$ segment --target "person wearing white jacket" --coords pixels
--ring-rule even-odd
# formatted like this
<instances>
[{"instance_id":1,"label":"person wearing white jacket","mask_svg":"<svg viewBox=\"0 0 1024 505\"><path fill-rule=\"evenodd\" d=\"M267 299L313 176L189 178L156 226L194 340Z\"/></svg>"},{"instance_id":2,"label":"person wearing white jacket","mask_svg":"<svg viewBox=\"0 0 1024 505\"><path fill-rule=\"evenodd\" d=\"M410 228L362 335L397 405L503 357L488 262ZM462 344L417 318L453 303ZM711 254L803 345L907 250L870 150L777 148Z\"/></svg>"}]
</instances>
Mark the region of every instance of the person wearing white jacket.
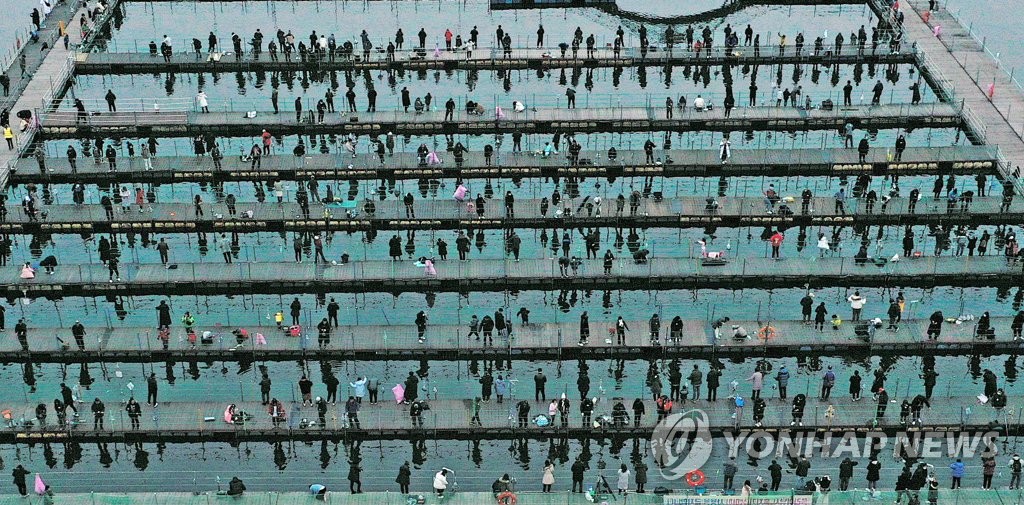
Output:
<instances>
[{"instance_id":1,"label":"person wearing white jacket","mask_svg":"<svg viewBox=\"0 0 1024 505\"><path fill-rule=\"evenodd\" d=\"M209 112L208 101L208 97L204 91L200 91L196 96L196 101L198 106L202 112L207 113Z\"/></svg>"},{"instance_id":2,"label":"person wearing white jacket","mask_svg":"<svg viewBox=\"0 0 1024 505\"><path fill-rule=\"evenodd\" d=\"M849 296L847 300L850 304L852 310L852 314L851 321L859 321L862 308L863 308L867 301L860 293L859 291L855 291L854 294Z\"/></svg>"},{"instance_id":3,"label":"person wearing white jacket","mask_svg":"<svg viewBox=\"0 0 1024 505\"><path fill-rule=\"evenodd\" d=\"M442 470L436 473L433 480L433 487L438 497L442 497L444 493L448 486L447 474L448 474L450 470L446 468L442 468Z\"/></svg>"}]
</instances>

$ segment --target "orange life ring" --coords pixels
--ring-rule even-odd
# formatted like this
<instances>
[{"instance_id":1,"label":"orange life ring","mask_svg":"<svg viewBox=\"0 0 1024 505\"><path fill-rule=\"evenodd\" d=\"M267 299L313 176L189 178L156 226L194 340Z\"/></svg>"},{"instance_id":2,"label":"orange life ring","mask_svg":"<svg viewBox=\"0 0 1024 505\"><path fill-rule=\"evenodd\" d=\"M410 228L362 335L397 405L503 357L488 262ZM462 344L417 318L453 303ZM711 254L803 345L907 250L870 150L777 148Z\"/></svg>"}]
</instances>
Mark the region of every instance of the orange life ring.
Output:
<instances>
[{"instance_id":1,"label":"orange life ring","mask_svg":"<svg viewBox=\"0 0 1024 505\"><path fill-rule=\"evenodd\" d=\"M496 497L498 505L517 505L517 495L510 491L504 491Z\"/></svg>"},{"instance_id":2,"label":"orange life ring","mask_svg":"<svg viewBox=\"0 0 1024 505\"><path fill-rule=\"evenodd\" d=\"M777 333L775 328L769 325L766 325L758 330L758 338L762 340L767 340L775 338Z\"/></svg>"},{"instance_id":3,"label":"orange life ring","mask_svg":"<svg viewBox=\"0 0 1024 505\"><path fill-rule=\"evenodd\" d=\"M691 487L695 487L699 486L705 482L706 478L705 474L701 470L697 469L689 472L685 475L685 480Z\"/></svg>"}]
</instances>

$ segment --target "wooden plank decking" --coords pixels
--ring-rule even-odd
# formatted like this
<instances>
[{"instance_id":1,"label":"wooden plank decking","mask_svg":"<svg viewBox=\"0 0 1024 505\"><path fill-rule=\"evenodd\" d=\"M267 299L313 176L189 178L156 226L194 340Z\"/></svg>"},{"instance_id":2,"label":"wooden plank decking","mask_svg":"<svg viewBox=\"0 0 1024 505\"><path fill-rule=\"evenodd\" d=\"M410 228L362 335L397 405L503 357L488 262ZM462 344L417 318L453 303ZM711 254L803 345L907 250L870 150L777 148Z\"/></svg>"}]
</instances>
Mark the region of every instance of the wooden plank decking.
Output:
<instances>
[{"instance_id":1,"label":"wooden plank decking","mask_svg":"<svg viewBox=\"0 0 1024 505\"><path fill-rule=\"evenodd\" d=\"M812 261L802 258L776 260L760 258L737 259L723 265L705 266L699 258L654 258L642 265L626 259L615 260L610 276L603 273L602 260L585 260L578 275L562 277L555 259L525 259L521 261L477 259L439 262L436 267L437 275L428 275L411 261L361 261L343 265L282 263L215 263L181 264L170 270L158 264L121 264L119 281L111 281L107 266L89 264L59 266L53 275L41 274L33 279L20 279L18 268L9 268L0 273L1 291L8 298L161 294L221 294L361 292L443 292L498 291L517 289L557 290L562 289L686 289L821 286L869 287L874 286L1016 286L1024 280L1021 263L1008 262L1000 256L981 257L929 257L907 259L881 266L857 263L851 258L823 258Z\"/></svg>"},{"instance_id":2,"label":"wooden plank decking","mask_svg":"<svg viewBox=\"0 0 1024 505\"><path fill-rule=\"evenodd\" d=\"M194 492L176 492L154 491L148 484L136 482L125 490L118 481L99 486L97 491L68 493L64 485L59 495L61 503L66 505L211 505L229 501L249 505L307 505L312 499L304 484L295 480L291 474L281 476L287 483L280 486L264 480L261 472L238 472L249 487L243 496L231 497L217 494L215 477L197 472L182 472L186 481L193 481ZM336 473L320 479L331 488L326 499L328 504L363 505L407 505L408 495L392 491L366 491L356 494L347 493L343 474ZM429 479L434 474L421 472L412 479L412 494L425 496L426 504L479 505L494 501L494 495L490 491L478 492L467 490L465 485L455 493L449 493L442 499L435 498L431 492ZM960 505L987 505L993 503L1011 503L1016 495L1015 490L999 489L984 490L965 488L953 490L942 489L937 492L942 503L954 502ZM556 488L552 494L516 489L518 504L525 505L591 505L584 493L574 493ZM839 491L835 488L827 494L832 505L855 505L861 503L865 494L863 490ZM41 505L44 498L33 494L25 498L11 491L9 495L0 495L0 505ZM666 501L662 495L647 492L628 494L629 502L634 505L662 505ZM757 492L758 498L773 499L780 503L792 503L794 491L787 490L780 492ZM90 485L89 474L75 476L80 489L97 489ZM877 495L880 500L895 500L895 491L885 491L880 487ZM719 497L719 490L708 488L707 497ZM691 494L678 489L671 495ZM588 482L593 481L591 476L600 470L587 473ZM257 491L254 482L264 491ZM112 492L100 492L108 488Z\"/></svg>"},{"instance_id":3,"label":"wooden plank decking","mask_svg":"<svg viewBox=\"0 0 1024 505\"><path fill-rule=\"evenodd\" d=\"M516 398L497 405L495 397L480 407L480 426L471 423L473 399L429 399L430 410L423 412L422 427L413 425L408 405L396 405L390 390L393 384L381 385L380 402L372 405L364 398L358 416L359 426L347 419L343 404L328 406L324 424L303 428L300 424L302 417L317 422L317 408L290 402L288 397L280 398L289 412L288 419L275 428L263 404L253 401L234 401L237 407L253 416L241 426L224 422L225 403L199 402L162 402L155 409L143 404L138 429L133 430L123 405L115 398L103 398L106 409L104 429L94 429L93 415L87 411L92 398L84 398L78 424L68 429L57 429L52 411L43 428L0 431L0 443L125 440L134 441L174 441L328 439L339 437L363 439L404 439L426 436L436 439L499 439L561 435L571 437L650 436L656 421L656 409L653 400L645 399L646 412L637 427L632 425L632 398L611 399L599 398L594 413L594 417L609 415L615 402L622 401L630 414L629 424L621 428L582 426L582 414L578 411L579 395L570 394L571 412L564 427L557 415L554 423L542 428L531 422L525 427L519 428L515 405L522 397L533 398L521 387ZM898 397L894 396L875 427L876 405L869 395L859 403L837 390L829 401L820 401L816 391L809 393L801 426L791 426L791 400L767 399L762 429L770 433L840 431L854 429L894 433L907 430L907 426L900 423ZM922 411L920 431L997 430L1010 436L1023 430L1015 421L1004 428L989 425L994 419L1004 422L1007 409L1000 413L971 396L956 396L946 398L932 397L931 405ZM677 404L676 411L697 407L707 414L710 431L715 435L738 428L752 428L752 401L737 421L730 417L736 410L724 386L719 388L719 401L700 400ZM14 411L14 419L34 419L35 403L7 402L0 407ZM547 411L547 402L528 400L531 406L529 420ZM824 416L829 404L835 407L837 415L829 420ZM739 389L745 398L751 390L747 384Z\"/></svg>"},{"instance_id":4,"label":"wooden plank decking","mask_svg":"<svg viewBox=\"0 0 1024 505\"><path fill-rule=\"evenodd\" d=\"M763 130L803 131L813 129L840 129L848 122L859 128L959 127L962 123L959 106L947 103L916 104L890 104L871 106L837 107L832 110L806 110L790 107L751 107L734 109L728 118L721 106L709 111L674 111L673 118L666 118L665 108L630 107L575 109L528 109L521 113L507 112L504 119L496 119L493 108L480 115L470 115L462 108L456 111L453 120L444 122L444 111L431 111L420 114L391 111L329 114L321 124L298 122L291 111L276 115L262 111L254 118L245 118L245 111L204 113L180 111L99 113L87 116L79 122L74 112L65 110L41 115L41 132L49 139L95 137L134 137L141 136L178 137L205 134L240 136L259 136L265 128L276 135L326 133L346 133L380 135L390 132L397 134L458 134L571 132L621 132L666 130L679 131L716 131Z\"/></svg>"},{"instance_id":5,"label":"wooden plank decking","mask_svg":"<svg viewBox=\"0 0 1024 505\"><path fill-rule=\"evenodd\" d=\"M937 223L992 224L1020 224L1024 211L1024 200L1016 199L1006 212L1000 212L1002 197L976 197L965 213L957 206L949 213L945 198L935 199L928 197L918 202L914 213L908 213L908 198L892 198L884 211L878 202L871 213L863 201L846 199L845 214L835 211L834 198L818 197L812 199L809 213L801 215L800 200L788 204L795 215L768 214L762 197L734 197L716 198L720 206L716 212L705 211L706 197L667 198L659 202L652 198L642 198L634 213L627 202L622 211L617 212L615 196L607 195L590 213L585 207L593 198L568 199L542 214L540 199L520 199L514 204L515 216L509 217L500 199L487 200L482 216L456 200L416 199L413 205L414 214L409 217L403 203L396 199L376 202L373 216L366 212L366 200L311 205L306 217L297 203L237 202L234 216L223 203L202 204L203 216L198 218L191 203L148 203L141 211L135 204L125 213L116 203L110 219L100 204L62 204L43 207L47 215L32 222L18 205L8 205L8 218L0 224L0 233L44 233L57 234L145 232L163 233L188 232L327 231L437 229L494 229L592 226L687 227L725 226L771 226L787 228L808 225L904 225Z\"/></svg>"},{"instance_id":6,"label":"wooden plank decking","mask_svg":"<svg viewBox=\"0 0 1024 505\"><path fill-rule=\"evenodd\" d=\"M386 178L399 180L453 178L474 179L491 178L562 177L638 177L823 176L872 174L916 175L996 173L996 149L990 146L907 147L900 162L888 161L886 150L877 148L868 153L867 163L860 163L855 149L798 149L734 150L728 164L721 164L718 149L657 151L658 159L672 161L661 164L647 164L643 151L619 151L615 162L609 162L603 152L582 152L579 158L592 160L592 164L574 167L568 165L564 156L543 157L530 153L500 153L488 167L481 152L468 152L462 167L456 167L450 158L440 166L420 166L414 153L399 153L386 157L383 167L375 155L309 155L301 159L288 155L264 156L257 168L235 156L223 158L220 170L209 157L181 156L153 158L153 170L144 170L142 159L122 157L118 160L119 172L109 172L106 160L98 164L82 156L74 173L65 157L45 159L45 173L40 172L36 158L19 159L10 177L11 184L37 182L60 183L148 183L305 180L312 176L320 180L372 180Z\"/></svg>"},{"instance_id":7,"label":"wooden plank decking","mask_svg":"<svg viewBox=\"0 0 1024 505\"><path fill-rule=\"evenodd\" d=\"M586 346L578 345L579 321L514 323L511 341L495 332L492 344L468 336L468 325L429 324L422 344L413 325L343 325L333 330L326 346L320 348L316 328L307 328L302 337L290 337L276 326L229 325L196 327L197 336L209 331L216 335L211 344L188 344L183 326L175 326L165 351L154 327L88 327L80 350L69 328L29 328L29 351L25 352L10 334L0 341L0 351L7 362L42 363L200 361L240 361L428 359L437 360L494 359L532 360L543 359L609 359L680 358L691 359L762 356L785 357L799 355L922 355L1003 354L1024 351L1024 341L1013 341L1010 326L1012 318L994 318L995 339L975 339L975 321L945 324L938 340L926 341L927 314L918 314L920 319L901 322L898 330L879 329L870 342L855 335L855 322L845 321L836 331L828 321L823 332L797 321L730 321L716 340L709 321L684 320L681 340L668 342L668 326L673 314L664 314L658 345L651 344L648 320L627 321L626 345L619 346L610 333L615 321L590 321L591 338ZM747 329L752 338L743 340L731 338L733 324ZM252 338L240 344L230 332L237 328L245 328ZM757 337L757 330L769 325L776 330L775 337L766 340ZM264 335L267 344L254 345L256 333ZM846 317L847 309L836 312Z\"/></svg>"},{"instance_id":8,"label":"wooden plank decking","mask_svg":"<svg viewBox=\"0 0 1024 505\"><path fill-rule=\"evenodd\" d=\"M985 52L985 48L973 40L967 30L943 9L931 14L929 22L925 23L922 16L928 6L925 0L912 0L901 5L906 14L905 29L909 40L914 42L920 50L919 56L923 65L922 72L927 74L930 80L941 86L967 109L968 128L984 138L985 143L998 146L1004 161L1003 169L1007 174L1024 163L1024 126L1020 126L1019 114L1024 111L1024 90L1001 69L998 63ZM942 25L940 37L933 36L933 28ZM990 85L993 89L992 99L988 97Z\"/></svg>"},{"instance_id":9,"label":"wooden plank decking","mask_svg":"<svg viewBox=\"0 0 1024 505\"><path fill-rule=\"evenodd\" d=\"M140 52L103 52L81 53L76 56L76 73L85 75L136 74L165 72L180 73L197 73L287 71L316 72L358 70L423 70L428 69L463 70L539 69L695 65L720 65L725 63L747 65L805 64L810 65L868 64L911 64L916 61L913 51L898 53L882 51L860 55L853 51L837 54L830 45L815 56L812 48L807 48L799 55L791 48L780 56L776 47L767 47L756 50L751 46L717 47L697 53L681 44L670 51L664 48L642 51L637 47L626 47L617 57L611 48L601 47L590 54L582 47L574 58L571 49L563 58L559 48L514 48L507 58L501 48L476 48L472 51L427 51L405 50L397 52L394 60L389 61L381 49L373 51L369 60L341 58L301 60L297 54L287 59L281 53L273 60L266 51L257 57L251 51L240 55L226 54L217 62L210 61L207 53L176 52L167 63L162 57Z\"/></svg>"}]
</instances>

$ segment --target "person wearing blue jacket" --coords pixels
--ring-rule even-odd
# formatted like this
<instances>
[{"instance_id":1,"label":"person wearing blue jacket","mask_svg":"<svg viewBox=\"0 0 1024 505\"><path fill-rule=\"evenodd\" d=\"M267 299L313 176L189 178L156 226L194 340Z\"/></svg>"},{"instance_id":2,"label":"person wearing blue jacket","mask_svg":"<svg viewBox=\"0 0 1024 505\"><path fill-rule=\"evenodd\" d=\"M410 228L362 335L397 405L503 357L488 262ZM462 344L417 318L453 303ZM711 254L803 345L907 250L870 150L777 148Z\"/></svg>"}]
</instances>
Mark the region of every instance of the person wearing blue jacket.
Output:
<instances>
[{"instance_id":1,"label":"person wearing blue jacket","mask_svg":"<svg viewBox=\"0 0 1024 505\"><path fill-rule=\"evenodd\" d=\"M965 471L965 465L959 457L955 462L950 465L951 475L952 480L951 489L959 489L961 484L961 480L964 475Z\"/></svg>"}]
</instances>

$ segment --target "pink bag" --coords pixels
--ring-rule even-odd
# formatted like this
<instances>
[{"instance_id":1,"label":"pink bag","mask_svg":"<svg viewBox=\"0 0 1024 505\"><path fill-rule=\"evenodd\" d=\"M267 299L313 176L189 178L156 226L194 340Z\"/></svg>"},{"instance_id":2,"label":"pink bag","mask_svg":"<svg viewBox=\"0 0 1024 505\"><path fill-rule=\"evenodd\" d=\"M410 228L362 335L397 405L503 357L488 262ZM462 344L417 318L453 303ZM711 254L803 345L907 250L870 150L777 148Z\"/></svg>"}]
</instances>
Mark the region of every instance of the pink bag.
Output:
<instances>
[{"instance_id":1,"label":"pink bag","mask_svg":"<svg viewBox=\"0 0 1024 505\"><path fill-rule=\"evenodd\" d=\"M261 333L257 332L255 336L255 344L259 346L260 345L267 345L267 342L265 336Z\"/></svg>"},{"instance_id":2,"label":"pink bag","mask_svg":"<svg viewBox=\"0 0 1024 505\"><path fill-rule=\"evenodd\" d=\"M41 477L40 473L36 473L35 478L34 489L37 494L42 495L46 492L46 484Z\"/></svg>"},{"instance_id":3,"label":"pink bag","mask_svg":"<svg viewBox=\"0 0 1024 505\"><path fill-rule=\"evenodd\" d=\"M404 385L399 384L392 388L396 403L402 403L405 399L405 390Z\"/></svg>"}]
</instances>

